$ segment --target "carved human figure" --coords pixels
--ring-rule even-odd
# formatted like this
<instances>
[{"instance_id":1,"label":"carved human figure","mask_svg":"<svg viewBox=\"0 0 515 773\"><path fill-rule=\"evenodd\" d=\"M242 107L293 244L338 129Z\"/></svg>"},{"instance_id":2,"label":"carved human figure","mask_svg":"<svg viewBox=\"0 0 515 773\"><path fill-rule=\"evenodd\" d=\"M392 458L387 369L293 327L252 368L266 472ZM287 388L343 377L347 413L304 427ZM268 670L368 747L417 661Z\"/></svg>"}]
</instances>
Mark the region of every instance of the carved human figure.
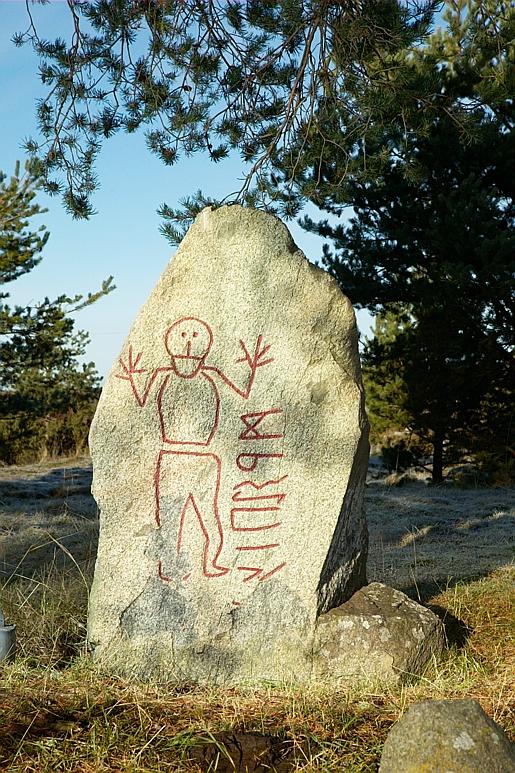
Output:
<instances>
[{"instance_id":1,"label":"carved human figure","mask_svg":"<svg viewBox=\"0 0 515 773\"><path fill-rule=\"evenodd\" d=\"M271 357L265 358L271 346L263 346L262 335L258 338L252 355L241 339L240 344L243 354L237 361L249 365L246 387L240 388L216 366L207 364L206 360L213 344L213 334L207 323L195 317L183 317L172 324L165 333L164 344L170 358L170 364L156 369L149 373L141 364L143 351L134 355L130 345L127 362L120 358L121 373L117 374L118 378L129 382L138 405L143 408L147 403L155 385L157 389L156 401L163 446L157 456L154 478L156 526L161 529L162 493L164 489L173 493L168 499L167 513L173 515L177 552L181 551L185 518L190 507L197 517L204 539L202 570L205 577L223 576L229 570L219 562L225 540L218 507L222 463L218 455L207 450L215 437L219 425L220 407L219 380L245 400L250 396L257 369L273 361ZM159 560L158 573L162 580L169 581ZM146 378L141 389L137 384L146 373Z\"/></svg>"}]
</instances>

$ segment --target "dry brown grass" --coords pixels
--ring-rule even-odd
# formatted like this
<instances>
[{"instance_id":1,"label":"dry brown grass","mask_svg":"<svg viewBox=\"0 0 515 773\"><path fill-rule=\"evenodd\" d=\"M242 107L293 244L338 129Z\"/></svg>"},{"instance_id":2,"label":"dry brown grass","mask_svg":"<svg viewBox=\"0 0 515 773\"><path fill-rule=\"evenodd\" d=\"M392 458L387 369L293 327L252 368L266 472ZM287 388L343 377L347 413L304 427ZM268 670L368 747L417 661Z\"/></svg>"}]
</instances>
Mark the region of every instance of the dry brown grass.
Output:
<instances>
[{"instance_id":1,"label":"dry brown grass","mask_svg":"<svg viewBox=\"0 0 515 773\"><path fill-rule=\"evenodd\" d=\"M445 661L432 665L419 681L380 692L322 686L301 689L292 685L265 685L258 689L206 689L192 685L144 684L116 678L99 671L87 658L84 641L87 591L92 572L91 550L83 545L76 555L65 547L65 561L51 559L32 577L15 577L0 586L0 604L17 625L20 644L18 659L12 664L0 664L0 769L23 773L127 771L134 773L159 773L163 771L376 771L383 743L391 726L411 703L430 698L477 698L488 714L513 735L515 731L512 700L515 657L513 633L514 570L499 569L480 579L453 580L426 600L445 620L451 645ZM417 587L430 587L419 575ZM51 543L62 553L57 536Z\"/></svg>"}]
</instances>

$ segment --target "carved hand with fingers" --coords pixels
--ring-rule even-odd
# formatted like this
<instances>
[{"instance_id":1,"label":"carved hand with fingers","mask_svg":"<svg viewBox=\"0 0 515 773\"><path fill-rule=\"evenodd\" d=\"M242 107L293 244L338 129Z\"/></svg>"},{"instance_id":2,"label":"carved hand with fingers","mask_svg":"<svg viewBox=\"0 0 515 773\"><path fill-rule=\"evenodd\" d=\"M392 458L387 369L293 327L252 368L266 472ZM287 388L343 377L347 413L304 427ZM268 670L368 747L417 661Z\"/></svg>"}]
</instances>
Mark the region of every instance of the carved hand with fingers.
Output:
<instances>
[{"instance_id":1,"label":"carved hand with fingers","mask_svg":"<svg viewBox=\"0 0 515 773\"><path fill-rule=\"evenodd\" d=\"M126 364L123 359L119 357L119 362L124 372L116 375L117 378L124 380L132 381L133 375L138 374L147 373L146 369L142 368L138 368L143 352L140 352L134 357L131 344L129 345L128 354L128 361Z\"/></svg>"},{"instance_id":2,"label":"carved hand with fingers","mask_svg":"<svg viewBox=\"0 0 515 773\"><path fill-rule=\"evenodd\" d=\"M273 357L263 359L270 349L272 345L263 345L263 336L259 334L256 344L253 355L250 354L244 342L240 340L240 345L243 350L244 355L237 360L237 362L247 362L252 373L255 373L258 367L262 367L272 362L273 362Z\"/></svg>"}]
</instances>

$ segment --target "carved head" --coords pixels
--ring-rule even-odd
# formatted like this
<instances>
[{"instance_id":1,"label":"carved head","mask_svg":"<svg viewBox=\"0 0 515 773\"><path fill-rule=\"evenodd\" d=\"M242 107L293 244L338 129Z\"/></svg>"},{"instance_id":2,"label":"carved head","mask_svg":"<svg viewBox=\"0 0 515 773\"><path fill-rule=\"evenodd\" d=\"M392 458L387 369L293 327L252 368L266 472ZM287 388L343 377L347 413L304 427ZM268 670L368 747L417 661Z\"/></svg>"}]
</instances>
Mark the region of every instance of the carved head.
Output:
<instances>
[{"instance_id":1,"label":"carved head","mask_svg":"<svg viewBox=\"0 0 515 773\"><path fill-rule=\"evenodd\" d=\"M178 376L185 378L192 378L199 372L211 348L213 337L210 327L203 321L195 317L187 317L177 320L165 333L165 346L172 359L172 368Z\"/></svg>"}]
</instances>

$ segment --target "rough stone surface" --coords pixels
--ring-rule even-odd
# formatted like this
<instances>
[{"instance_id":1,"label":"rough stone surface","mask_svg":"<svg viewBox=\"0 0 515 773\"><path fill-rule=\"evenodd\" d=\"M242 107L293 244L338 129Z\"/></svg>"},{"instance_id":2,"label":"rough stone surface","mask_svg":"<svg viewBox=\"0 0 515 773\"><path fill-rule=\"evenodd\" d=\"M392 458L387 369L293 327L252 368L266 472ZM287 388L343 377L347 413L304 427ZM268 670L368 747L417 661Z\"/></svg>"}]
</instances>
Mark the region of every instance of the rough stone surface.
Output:
<instances>
[{"instance_id":1,"label":"rough stone surface","mask_svg":"<svg viewBox=\"0 0 515 773\"><path fill-rule=\"evenodd\" d=\"M315 672L318 678L336 680L344 678L355 677L384 682L395 682L421 673L431 657L441 655L445 642L444 628L440 620L434 613L410 599L401 592L377 582L373 582L357 591L348 602L318 617L314 648Z\"/></svg>"},{"instance_id":2,"label":"rough stone surface","mask_svg":"<svg viewBox=\"0 0 515 773\"><path fill-rule=\"evenodd\" d=\"M478 703L472 700L424 701L411 706L406 713L393 727L386 740L380 764L380 773L467 773L512 773L515 769L515 748L498 725L487 716Z\"/></svg>"},{"instance_id":3,"label":"rough stone surface","mask_svg":"<svg viewBox=\"0 0 515 773\"><path fill-rule=\"evenodd\" d=\"M89 438L94 468L93 492L101 511L101 533L89 614L89 640L95 656L116 667L145 676L224 682L269 679L308 680L312 671L312 645L317 615L345 601L364 583L367 539L362 502L368 447L354 312L332 277L310 264L296 247L286 227L276 217L234 205L201 212L135 322L103 390Z\"/></svg>"}]
</instances>

